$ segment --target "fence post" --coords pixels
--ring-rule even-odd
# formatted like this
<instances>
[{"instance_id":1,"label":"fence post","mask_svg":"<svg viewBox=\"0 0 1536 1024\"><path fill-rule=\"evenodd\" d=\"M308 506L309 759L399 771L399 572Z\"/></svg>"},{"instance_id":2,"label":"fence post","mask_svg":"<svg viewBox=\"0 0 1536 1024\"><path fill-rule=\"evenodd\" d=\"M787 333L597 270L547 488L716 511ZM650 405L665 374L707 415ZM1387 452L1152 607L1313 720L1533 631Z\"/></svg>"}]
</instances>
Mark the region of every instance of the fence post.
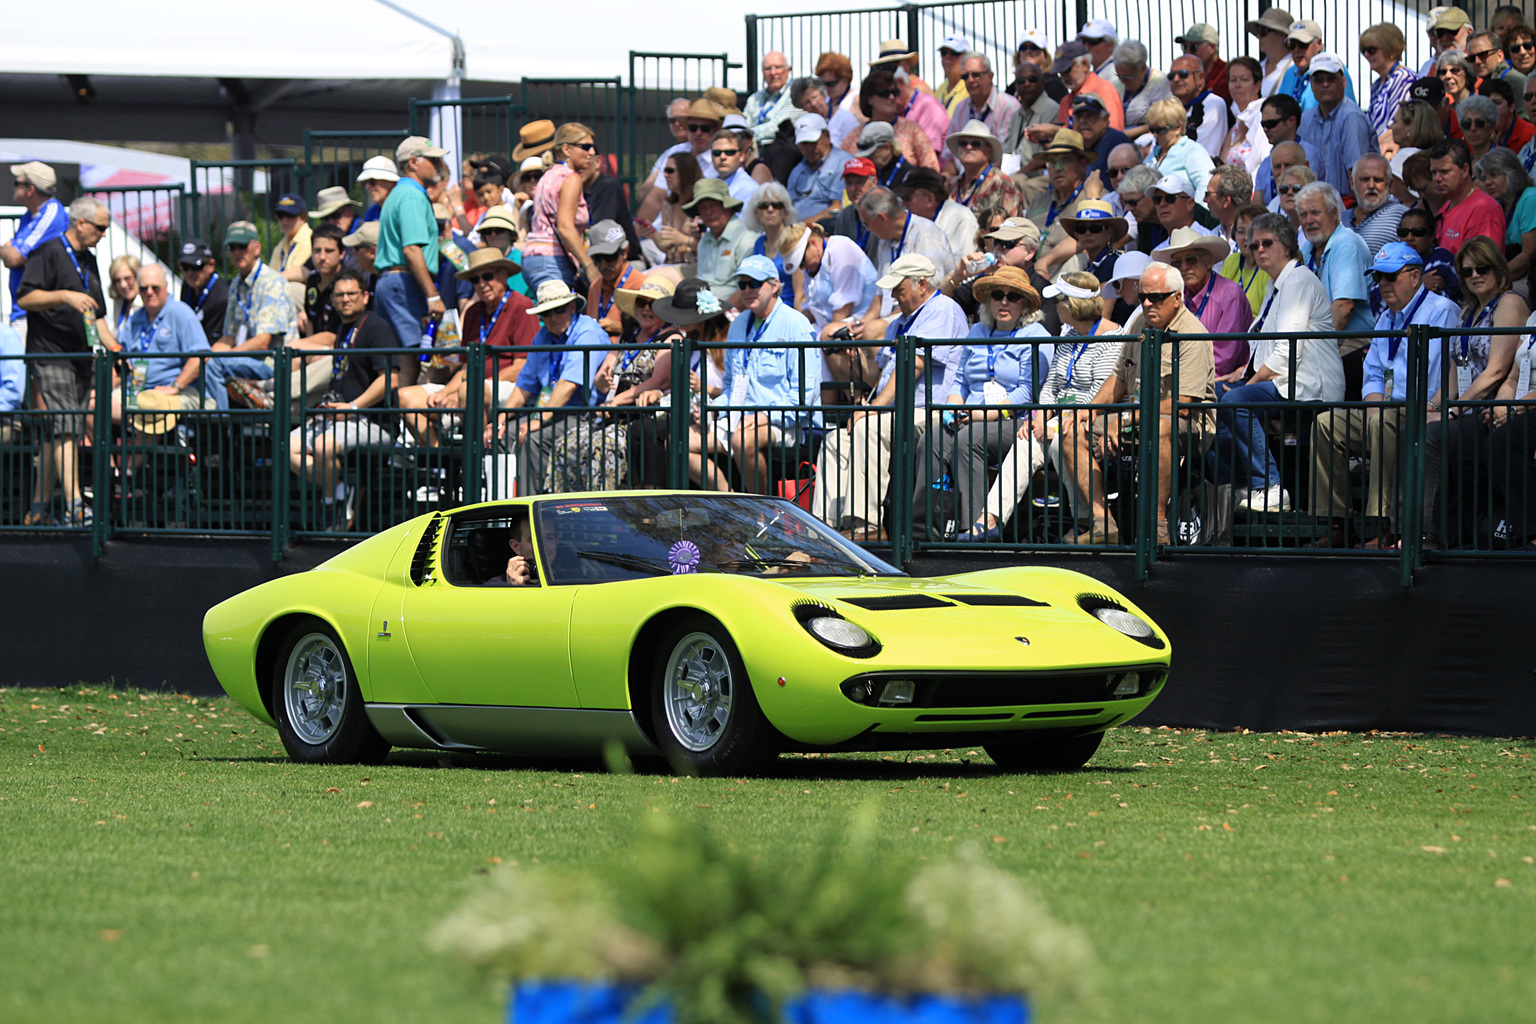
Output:
<instances>
[{"instance_id":1,"label":"fence post","mask_svg":"<svg viewBox=\"0 0 1536 1024\"><path fill-rule=\"evenodd\" d=\"M913 555L913 497L915 469L914 435L916 399L915 367L916 343L911 337L902 336L896 339L895 392L890 415L894 417L892 429L890 493L892 510L889 519L889 535L892 546L892 563L901 568ZM878 519L878 510L870 510L870 514Z\"/></svg>"},{"instance_id":2,"label":"fence post","mask_svg":"<svg viewBox=\"0 0 1536 1024\"><path fill-rule=\"evenodd\" d=\"M1069 38L1076 38L1076 33L1071 26L1075 25L1079 28L1087 23L1089 19L1089 7L1088 0L1076 0L1076 20L1070 25L1066 26L1066 30L1064 34Z\"/></svg>"},{"instance_id":3,"label":"fence post","mask_svg":"<svg viewBox=\"0 0 1536 1024\"><path fill-rule=\"evenodd\" d=\"M677 334L671 341L669 436L668 451L668 484L673 489L686 489L688 485L688 446L689 412L691 408L691 389L690 378L691 342L685 335ZM701 366L701 383L707 383L707 366Z\"/></svg>"},{"instance_id":4,"label":"fence post","mask_svg":"<svg viewBox=\"0 0 1536 1024\"><path fill-rule=\"evenodd\" d=\"M485 393L487 346L478 339L470 342L465 365L466 382L465 409L463 414L464 456L462 502L468 504L483 501L484 429L486 420L484 411Z\"/></svg>"},{"instance_id":5,"label":"fence post","mask_svg":"<svg viewBox=\"0 0 1536 1024\"><path fill-rule=\"evenodd\" d=\"M274 354L274 403L271 422L272 470L272 558L274 562L282 561L291 533L289 491L290 474L291 386L291 361L289 348L284 344Z\"/></svg>"},{"instance_id":6,"label":"fence post","mask_svg":"<svg viewBox=\"0 0 1536 1024\"><path fill-rule=\"evenodd\" d=\"M749 13L745 16L746 38L746 49L745 68L747 79L747 97L758 90L759 60L757 30L757 16ZM745 97L743 97L743 108L745 104Z\"/></svg>"},{"instance_id":7,"label":"fence post","mask_svg":"<svg viewBox=\"0 0 1536 1024\"><path fill-rule=\"evenodd\" d=\"M96 407L92 421L93 458L92 463L93 512L91 531L92 557L100 557L111 534L112 518L116 510L112 501L111 460L112 426L110 414L112 354L101 349L95 353L93 367L95 379ZM78 475L78 464L74 470Z\"/></svg>"},{"instance_id":8,"label":"fence post","mask_svg":"<svg viewBox=\"0 0 1536 1024\"><path fill-rule=\"evenodd\" d=\"M1137 579L1141 581L1148 579L1151 565L1156 556L1156 525L1159 488L1160 414L1161 354L1166 335L1162 330L1148 329L1143 332L1137 417L1137 435L1139 439L1136 512L1137 528L1135 551Z\"/></svg>"},{"instance_id":9,"label":"fence post","mask_svg":"<svg viewBox=\"0 0 1536 1024\"><path fill-rule=\"evenodd\" d=\"M1429 345L1442 343L1437 330L1423 324L1410 324L1408 328L1407 377L1403 421L1400 427L1399 446L1402 450L1403 470L1400 492L1401 510L1399 517L1400 585L1404 588L1412 587L1414 570L1422 565L1422 545L1424 526L1424 494L1427 421L1427 402L1421 397L1430 394L1432 382L1428 381ZM1442 503L1448 497L1449 491L1443 488L1440 492ZM1446 395L1442 393L1442 416L1447 406Z\"/></svg>"},{"instance_id":10,"label":"fence post","mask_svg":"<svg viewBox=\"0 0 1536 1024\"><path fill-rule=\"evenodd\" d=\"M906 37L905 42L910 52L927 53L931 48L923 47L920 42L921 20L921 10L916 4L905 3L900 6L906 17Z\"/></svg>"}]
</instances>

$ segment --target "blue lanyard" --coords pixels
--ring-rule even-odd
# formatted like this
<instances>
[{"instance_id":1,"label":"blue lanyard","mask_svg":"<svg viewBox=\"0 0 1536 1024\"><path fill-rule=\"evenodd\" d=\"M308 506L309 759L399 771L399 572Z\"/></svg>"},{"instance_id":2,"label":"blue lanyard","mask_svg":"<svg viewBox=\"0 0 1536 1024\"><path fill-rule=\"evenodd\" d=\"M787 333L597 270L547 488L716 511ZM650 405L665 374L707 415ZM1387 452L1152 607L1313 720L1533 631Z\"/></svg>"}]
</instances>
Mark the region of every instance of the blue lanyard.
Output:
<instances>
[{"instance_id":1,"label":"blue lanyard","mask_svg":"<svg viewBox=\"0 0 1536 1024\"><path fill-rule=\"evenodd\" d=\"M511 291L509 290L503 295L488 323L482 315L479 327L479 339L482 344L487 343L488 338L494 331L496 325L510 297Z\"/></svg>"},{"instance_id":2,"label":"blue lanyard","mask_svg":"<svg viewBox=\"0 0 1536 1024\"><path fill-rule=\"evenodd\" d=\"M1050 228L1061 212L1070 207L1073 202L1086 184L1086 180L1079 185L1059 208L1054 199L1050 203L1045 223L1046 230Z\"/></svg>"},{"instance_id":3,"label":"blue lanyard","mask_svg":"<svg viewBox=\"0 0 1536 1024\"><path fill-rule=\"evenodd\" d=\"M115 328L116 333L120 339L124 332L125 324L130 320L132 313L131 309L125 308L124 312L118 318Z\"/></svg>"},{"instance_id":4,"label":"blue lanyard","mask_svg":"<svg viewBox=\"0 0 1536 1024\"><path fill-rule=\"evenodd\" d=\"M1249 328L1250 333L1259 333L1261 326L1268 315L1278 293L1278 276L1271 284L1263 306L1260 312Z\"/></svg>"},{"instance_id":5,"label":"blue lanyard","mask_svg":"<svg viewBox=\"0 0 1536 1024\"><path fill-rule=\"evenodd\" d=\"M1075 366L1081 355L1085 353L1090 343L1086 340L1074 346L1066 367L1064 383L1066 387L1071 385Z\"/></svg>"},{"instance_id":6,"label":"blue lanyard","mask_svg":"<svg viewBox=\"0 0 1536 1024\"><path fill-rule=\"evenodd\" d=\"M1461 326L1464 331L1475 326L1481 326L1483 321L1492 311L1503 297L1502 293L1493 299L1483 307L1481 311L1474 317L1469 310L1463 317ZM1463 333L1460 337L1460 348L1458 364L1464 365L1468 362L1470 338L1469 334Z\"/></svg>"},{"instance_id":7,"label":"blue lanyard","mask_svg":"<svg viewBox=\"0 0 1536 1024\"><path fill-rule=\"evenodd\" d=\"M254 285L264 268L263 264L258 263L255 271L246 280L246 296L244 300L236 298L244 315L247 327L251 326L251 302L254 297Z\"/></svg>"},{"instance_id":8,"label":"blue lanyard","mask_svg":"<svg viewBox=\"0 0 1536 1024\"><path fill-rule=\"evenodd\" d=\"M906 117L910 112L920 93L914 86L913 94L908 103L901 116Z\"/></svg>"},{"instance_id":9,"label":"blue lanyard","mask_svg":"<svg viewBox=\"0 0 1536 1024\"><path fill-rule=\"evenodd\" d=\"M1007 346L994 346L990 344L987 347L987 378L989 382L995 379L995 366L999 353L1006 350ZM993 337L999 337L994 330ZM1012 335L1006 334L1001 336L1007 337Z\"/></svg>"},{"instance_id":10,"label":"blue lanyard","mask_svg":"<svg viewBox=\"0 0 1536 1024\"><path fill-rule=\"evenodd\" d=\"M212 287L219 279L219 274L215 272L204 287L198 298L194 307L194 312L201 312L204 303Z\"/></svg>"},{"instance_id":11,"label":"blue lanyard","mask_svg":"<svg viewBox=\"0 0 1536 1024\"><path fill-rule=\"evenodd\" d=\"M1214 290L1214 283L1217 276L1213 271L1210 275L1206 286L1204 296L1201 300L1198 308L1193 311L1194 316L1198 319L1208 303Z\"/></svg>"},{"instance_id":12,"label":"blue lanyard","mask_svg":"<svg viewBox=\"0 0 1536 1024\"><path fill-rule=\"evenodd\" d=\"M757 344L762 338L772 317L772 311L769 315L760 322L756 320L755 315L749 313L746 332L748 343ZM754 333L754 324L756 328Z\"/></svg>"},{"instance_id":13,"label":"blue lanyard","mask_svg":"<svg viewBox=\"0 0 1536 1024\"><path fill-rule=\"evenodd\" d=\"M341 341L337 348L344 350L351 349L356 336L367 315L366 311L363 315ZM333 358L333 381L339 379L346 371L348 365L349 357L344 355Z\"/></svg>"},{"instance_id":14,"label":"blue lanyard","mask_svg":"<svg viewBox=\"0 0 1536 1024\"><path fill-rule=\"evenodd\" d=\"M1300 102L1309 82L1310 71L1306 72L1298 72L1295 84L1293 86L1292 92L1293 98Z\"/></svg>"},{"instance_id":15,"label":"blue lanyard","mask_svg":"<svg viewBox=\"0 0 1536 1024\"><path fill-rule=\"evenodd\" d=\"M862 221L856 217L856 242L861 250L867 245L869 234L868 228L863 225Z\"/></svg>"},{"instance_id":16,"label":"blue lanyard","mask_svg":"<svg viewBox=\"0 0 1536 1024\"><path fill-rule=\"evenodd\" d=\"M890 188L893 180L905 162L904 156L898 156L898 159L892 164L888 174L881 182L882 187Z\"/></svg>"},{"instance_id":17,"label":"blue lanyard","mask_svg":"<svg viewBox=\"0 0 1536 1024\"><path fill-rule=\"evenodd\" d=\"M600 302L598 321L604 319L616 299L616 291L623 286L631 275L633 271L633 264L626 266L624 276L614 285L614 293L610 295L606 302Z\"/></svg>"},{"instance_id":18,"label":"blue lanyard","mask_svg":"<svg viewBox=\"0 0 1536 1024\"><path fill-rule=\"evenodd\" d=\"M902 234L898 243L894 248L891 260L893 264L903 253L908 230L910 226L912 215L908 212L905 219Z\"/></svg>"},{"instance_id":19,"label":"blue lanyard","mask_svg":"<svg viewBox=\"0 0 1536 1024\"><path fill-rule=\"evenodd\" d=\"M760 109L756 117L755 124L760 126L766 123L772 115L773 108L777 103L777 99L780 93L774 93L774 100L770 100L766 89L763 94L764 98Z\"/></svg>"},{"instance_id":20,"label":"blue lanyard","mask_svg":"<svg viewBox=\"0 0 1536 1024\"><path fill-rule=\"evenodd\" d=\"M1410 324L1413 315L1428 296L1428 290L1421 285L1419 292L1411 304L1403 311L1401 324L1394 327L1397 331L1403 329ZM1401 344L1402 338L1388 338L1388 362L1394 361ZM1394 317L1394 322L1398 318Z\"/></svg>"},{"instance_id":21,"label":"blue lanyard","mask_svg":"<svg viewBox=\"0 0 1536 1024\"><path fill-rule=\"evenodd\" d=\"M982 185L993 170L993 164L989 162L973 184L969 192L964 199L958 199L958 193L957 198L961 205L968 207L975 197L977 192ZM1082 186L1080 185L1078 191L1081 191ZM1049 220L1046 225L1049 226Z\"/></svg>"},{"instance_id":22,"label":"blue lanyard","mask_svg":"<svg viewBox=\"0 0 1536 1024\"><path fill-rule=\"evenodd\" d=\"M1254 282L1259 271L1257 265L1245 283L1242 277L1242 264L1240 260L1237 270L1238 276L1237 280L1245 295Z\"/></svg>"},{"instance_id":23,"label":"blue lanyard","mask_svg":"<svg viewBox=\"0 0 1536 1024\"><path fill-rule=\"evenodd\" d=\"M89 273L87 269L83 269L67 240L61 238L61 243L69 259L81 280L84 292L89 293L90 289ZM89 266L88 262L85 267Z\"/></svg>"},{"instance_id":24,"label":"blue lanyard","mask_svg":"<svg viewBox=\"0 0 1536 1024\"><path fill-rule=\"evenodd\" d=\"M131 341L132 351L139 353L149 352L150 342L154 333L156 321L149 320L146 313L146 319L144 329ZM120 330L119 337L121 341L126 335Z\"/></svg>"},{"instance_id":25,"label":"blue lanyard","mask_svg":"<svg viewBox=\"0 0 1536 1024\"><path fill-rule=\"evenodd\" d=\"M1528 173L1536 166L1536 139L1532 142L1526 144L1522 151L1529 151L1528 155L1523 158L1521 162Z\"/></svg>"}]
</instances>

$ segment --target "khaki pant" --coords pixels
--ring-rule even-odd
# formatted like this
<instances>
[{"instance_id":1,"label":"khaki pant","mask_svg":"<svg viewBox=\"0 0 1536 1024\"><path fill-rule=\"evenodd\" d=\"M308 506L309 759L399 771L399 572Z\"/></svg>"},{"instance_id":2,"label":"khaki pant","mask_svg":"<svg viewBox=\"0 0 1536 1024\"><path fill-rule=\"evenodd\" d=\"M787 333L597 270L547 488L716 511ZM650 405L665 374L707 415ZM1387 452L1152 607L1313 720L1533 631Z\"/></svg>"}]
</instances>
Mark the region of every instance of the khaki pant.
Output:
<instances>
[{"instance_id":1,"label":"khaki pant","mask_svg":"<svg viewBox=\"0 0 1536 1024\"><path fill-rule=\"evenodd\" d=\"M881 507L890 484L891 449L894 438L893 411L884 411L859 419L851 430L839 429L827 433L818 462L816 487L811 513L835 528L848 516L877 526L881 518ZM920 408L915 411L914 446L922 445L929 418L928 410Z\"/></svg>"},{"instance_id":2,"label":"khaki pant","mask_svg":"<svg viewBox=\"0 0 1536 1024\"><path fill-rule=\"evenodd\" d=\"M1394 408L1368 409L1329 409L1318 416L1313 426L1312 449L1311 507L1314 515L1342 519L1348 516L1349 483L1348 462L1350 454L1363 454L1370 460L1363 515L1369 518L1382 518L1392 516L1396 503L1397 446L1404 410ZM1367 412L1370 416L1369 428L1366 423Z\"/></svg>"}]
</instances>

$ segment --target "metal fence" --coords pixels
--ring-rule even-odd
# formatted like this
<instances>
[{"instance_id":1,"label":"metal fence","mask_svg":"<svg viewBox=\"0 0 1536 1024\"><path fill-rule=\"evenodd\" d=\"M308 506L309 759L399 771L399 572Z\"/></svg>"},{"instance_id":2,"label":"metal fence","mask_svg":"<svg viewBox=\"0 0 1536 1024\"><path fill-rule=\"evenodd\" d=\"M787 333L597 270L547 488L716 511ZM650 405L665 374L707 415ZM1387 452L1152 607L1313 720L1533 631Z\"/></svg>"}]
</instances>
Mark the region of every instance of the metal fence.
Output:
<instances>
[{"instance_id":1,"label":"metal fence","mask_svg":"<svg viewBox=\"0 0 1536 1024\"><path fill-rule=\"evenodd\" d=\"M392 131L336 131L306 130L302 171L303 187L300 191L309 203L320 189L341 185L351 191L365 161L376 156L387 156L392 162L397 145L411 133L403 128Z\"/></svg>"},{"instance_id":2,"label":"metal fence","mask_svg":"<svg viewBox=\"0 0 1536 1024\"><path fill-rule=\"evenodd\" d=\"M1403 62L1415 68L1430 55L1423 14L1433 5L1374 0L1342 5L1319 0L1192 0L1176 5L1140 4L1127 0L959 0L953 2L775 15L745 15L748 92L758 89L762 55L773 50L785 53L796 75L812 75L818 55L831 51L850 56L858 79L884 39L900 38L920 57L919 74L932 84L943 77L936 48L948 34L963 34L994 63L1000 87L1010 79L1014 53L1025 29L1041 29L1056 48L1073 37L1090 18L1105 18L1116 26L1119 40L1138 39L1147 45L1153 66L1164 68L1182 51L1174 39L1195 22L1214 24L1221 36L1220 54L1227 59L1240 54L1259 56L1255 39L1246 32L1246 22L1277 5L1297 19L1316 20L1325 30L1325 44L1339 54L1351 73L1361 106L1368 104L1372 75L1358 48L1359 33L1374 23L1389 22L1402 28L1408 40ZM1482 1L1467 6L1475 24L1484 25L1492 6Z\"/></svg>"},{"instance_id":3,"label":"metal fence","mask_svg":"<svg viewBox=\"0 0 1536 1024\"><path fill-rule=\"evenodd\" d=\"M900 561L924 551L1116 551L1133 554L1143 575L1157 560L1185 553L1347 555L1393 562L1406 586L1426 559L1528 557L1536 488L1536 396L1525 392L1447 403L1444 420L1428 413L1426 401L1250 402L1178 400L1171 421L1158 413L1160 352L1172 345L1172 374L1180 375L1177 341L1150 330L1139 339L1142 372L1114 405L1085 406L1080 400L955 407L920 370L956 343L902 339L892 365L897 401L883 408L846 403L843 382L822 377L823 344L808 342L776 348L799 381L795 405L751 404L739 394L693 393L689 374L708 382L710 364L749 365L758 346L738 343L498 350L475 344L434 352L441 364L424 370L441 384L463 370L463 397L434 407L422 388L391 386L378 406L361 412L323 406L332 353L286 348L273 354L268 409L215 410L208 394L194 390L184 410L145 412L138 405L134 362L181 357L83 356L96 396L93 408L0 413L0 530L87 532L99 547L112 536L148 533L270 535L275 558L296 538L367 535L427 510L517 494L656 487L695 487L780 494ZM1458 332L1415 326L1394 336L1407 346L1406 393L1455 395L1458 381L1445 354ZM512 384L520 359L559 352L574 383L549 406ZM1286 503L1243 502L1238 491L1263 460L1266 448ZM370 353L398 360L404 383L414 379L421 349ZM604 401L646 381L660 401ZM72 457L78 466L65 483L46 484L47 460L64 469ZM58 356L22 356L0 361L33 368ZM1128 340L1107 336L1078 343L1120 346ZM48 522L26 524L39 502ZM1167 425L1154 441L1140 424ZM1329 537L1354 547L1314 546ZM78 436L67 459L60 440Z\"/></svg>"}]
</instances>

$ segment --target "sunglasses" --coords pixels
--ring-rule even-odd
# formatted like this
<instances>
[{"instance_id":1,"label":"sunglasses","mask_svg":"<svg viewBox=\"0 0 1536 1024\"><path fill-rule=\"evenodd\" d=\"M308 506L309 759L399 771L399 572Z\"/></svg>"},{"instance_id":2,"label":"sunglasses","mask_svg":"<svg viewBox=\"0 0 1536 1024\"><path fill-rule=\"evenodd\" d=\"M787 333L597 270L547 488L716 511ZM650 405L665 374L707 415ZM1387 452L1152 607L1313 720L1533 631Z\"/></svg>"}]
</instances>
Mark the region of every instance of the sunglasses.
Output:
<instances>
[{"instance_id":1,"label":"sunglasses","mask_svg":"<svg viewBox=\"0 0 1536 1024\"><path fill-rule=\"evenodd\" d=\"M737 155L740 153L740 149L711 149L711 155L716 158Z\"/></svg>"},{"instance_id":2,"label":"sunglasses","mask_svg":"<svg viewBox=\"0 0 1536 1024\"><path fill-rule=\"evenodd\" d=\"M1191 77L1195 72L1190 69L1182 69L1169 72L1167 77L1177 79L1183 79Z\"/></svg>"},{"instance_id":3,"label":"sunglasses","mask_svg":"<svg viewBox=\"0 0 1536 1024\"><path fill-rule=\"evenodd\" d=\"M1075 225L1075 231L1079 234L1102 234L1108 230L1107 225L1097 224L1085 224L1078 221Z\"/></svg>"},{"instance_id":4,"label":"sunglasses","mask_svg":"<svg viewBox=\"0 0 1536 1024\"><path fill-rule=\"evenodd\" d=\"M1043 81L1042 76L1036 75L1026 75L1020 76L1018 80L1020 84L1037 84Z\"/></svg>"},{"instance_id":5,"label":"sunglasses","mask_svg":"<svg viewBox=\"0 0 1536 1024\"><path fill-rule=\"evenodd\" d=\"M1175 257L1170 260L1171 265L1178 269L1192 269L1198 267L1201 262L1201 258L1197 255L1189 255L1185 256Z\"/></svg>"},{"instance_id":6,"label":"sunglasses","mask_svg":"<svg viewBox=\"0 0 1536 1024\"><path fill-rule=\"evenodd\" d=\"M830 78L821 78L820 80L829 90L837 87L841 80L840 78L834 76Z\"/></svg>"},{"instance_id":7,"label":"sunglasses","mask_svg":"<svg viewBox=\"0 0 1536 1024\"><path fill-rule=\"evenodd\" d=\"M1304 186L1302 185L1287 185L1278 187L1277 192L1283 195L1296 195Z\"/></svg>"},{"instance_id":8,"label":"sunglasses","mask_svg":"<svg viewBox=\"0 0 1536 1024\"><path fill-rule=\"evenodd\" d=\"M1482 276L1487 276L1491 274L1493 270L1493 266L1486 264L1477 264L1475 265L1465 265L1458 268L1458 271L1462 277Z\"/></svg>"},{"instance_id":9,"label":"sunglasses","mask_svg":"<svg viewBox=\"0 0 1536 1024\"><path fill-rule=\"evenodd\" d=\"M1263 238L1253 240L1248 247L1250 252L1256 253L1265 248L1272 246L1276 246L1280 244L1278 240L1273 238Z\"/></svg>"},{"instance_id":10,"label":"sunglasses","mask_svg":"<svg viewBox=\"0 0 1536 1024\"><path fill-rule=\"evenodd\" d=\"M967 138L959 141L959 148L964 149L985 149L987 144L980 140Z\"/></svg>"},{"instance_id":11,"label":"sunglasses","mask_svg":"<svg viewBox=\"0 0 1536 1024\"><path fill-rule=\"evenodd\" d=\"M1536 42L1519 42L1507 44L1505 48L1512 53L1517 53L1524 52L1536 49Z\"/></svg>"},{"instance_id":12,"label":"sunglasses","mask_svg":"<svg viewBox=\"0 0 1536 1024\"><path fill-rule=\"evenodd\" d=\"M1154 201L1156 205L1173 205L1181 198L1186 198L1179 194L1171 195L1161 193L1154 197Z\"/></svg>"},{"instance_id":13,"label":"sunglasses","mask_svg":"<svg viewBox=\"0 0 1536 1024\"><path fill-rule=\"evenodd\" d=\"M688 127L689 134L698 133L708 133L717 130L714 124L705 124L703 125L690 123Z\"/></svg>"},{"instance_id":14,"label":"sunglasses","mask_svg":"<svg viewBox=\"0 0 1536 1024\"><path fill-rule=\"evenodd\" d=\"M1399 238L1413 237L1420 238L1427 237L1430 233L1430 229L1426 227L1420 227L1414 228L1399 226L1397 233Z\"/></svg>"},{"instance_id":15,"label":"sunglasses","mask_svg":"<svg viewBox=\"0 0 1536 1024\"><path fill-rule=\"evenodd\" d=\"M676 168L672 166L665 166L663 174L673 174L677 173Z\"/></svg>"},{"instance_id":16,"label":"sunglasses","mask_svg":"<svg viewBox=\"0 0 1536 1024\"><path fill-rule=\"evenodd\" d=\"M485 272L478 275L474 275L466 279L473 284L488 283L496 280L496 274L493 272Z\"/></svg>"},{"instance_id":17,"label":"sunglasses","mask_svg":"<svg viewBox=\"0 0 1536 1024\"><path fill-rule=\"evenodd\" d=\"M1141 299L1143 303L1154 305L1160 304L1178 293L1172 291L1154 292L1143 291L1141 294Z\"/></svg>"},{"instance_id":18,"label":"sunglasses","mask_svg":"<svg viewBox=\"0 0 1536 1024\"><path fill-rule=\"evenodd\" d=\"M1108 177L1113 178L1123 175L1128 168L1108 168Z\"/></svg>"},{"instance_id":19,"label":"sunglasses","mask_svg":"<svg viewBox=\"0 0 1536 1024\"><path fill-rule=\"evenodd\" d=\"M1162 126L1149 126L1150 131L1153 135L1158 136L1178 130L1178 126L1172 125L1166 125Z\"/></svg>"},{"instance_id":20,"label":"sunglasses","mask_svg":"<svg viewBox=\"0 0 1536 1024\"><path fill-rule=\"evenodd\" d=\"M1465 55L1469 61L1479 62L1485 58L1490 54L1496 52L1495 48L1490 48L1473 53L1469 52Z\"/></svg>"},{"instance_id":21,"label":"sunglasses","mask_svg":"<svg viewBox=\"0 0 1536 1024\"><path fill-rule=\"evenodd\" d=\"M587 152L592 152L596 150L596 145L592 142L576 142L566 144L572 146Z\"/></svg>"},{"instance_id":22,"label":"sunglasses","mask_svg":"<svg viewBox=\"0 0 1536 1024\"><path fill-rule=\"evenodd\" d=\"M1432 31L1434 38L1441 40L1447 40L1454 39L1459 30L1449 29L1441 29Z\"/></svg>"},{"instance_id":23,"label":"sunglasses","mask_svg":"<svg viewBox=\"0 0 1536 1024\"><path fill-rule=\"evenodd\" d=\"M979 79L991 74L991 72L983 71L975 71L971 72L965 72L960 76L966 80Z\"/></svg>"},{"instance_id":24,"label":"sunglasses","mask_svg":"<svg viewBox=\"0 0 1536 1024\"><path fill-rule=\"evenodd\" d=\"M1368 46L1362 46L1360 51L1363 56L1371 57L1379 52L1379 47L1372 45Z\"/></svg>"},{"instance_id":25,"label":"sunglasses","mask_svg":"<svg viewBox=\"0 0 1536 1024\"><path fill-rule=\"evenodd\" d=\"M1019 303L1025 301L1025 295L1021 293L1009 290L994 289L989 292L989 296L992 301L997 302Z\"/></svg>"},{"instance_id":26,"label":"sunglasses","mask_svg":"<svg viewBox=\"0 0 1536 1024\"><path fill-rule=\"evenodd\" d=\"M1284 122L1287 118L1275 118L1271 119L1261 119L1260 124L1263 129L1268 130L1272 130Z\"/></svg>"},{"instance_id":27,"label":"sunglasses","mask_svg":"<svg viewBox=\"0 0 1536 1024\"><path fill-rule=\"evenodd\" d=\"M873 93L874 96L887 99L895 99L900 97L900 90L896 88L890 88L888 89L880 90Z\"/></svg>"},{"instance_id":28,"label":"sunglasses","mask_svg":"<svg viewBox=\"0 0 1536 1024\"><path fill-rule=\"evenodd\" d=\"M1464 128L1470 128L1476 130L1481 130L1489 127L1493 124L1488 119L1473 117L1460 119L1460 125Z\"/></svg>"},{"instance_id":29,"label":"sunglasses","mask_svg":"<svg viewBox=\"0 0 1536 1024\"><path fill-rule=\"evenodd\" d=\"M738 290L747 291L758 289L766 282L761 282L746 278L737 278L735 283Z\"/></svg>"},{"instance_id":30,"label":"sunglasses","mask_svg":"<svg viewBox=\"0 0 1536 1024\"><path fill-rule=\"evenodd\" d=\"M1079 39L1085 46L1090 48L1102 45L1105 41L1105 37L1092 37L1080 36Z\"/></svg>"},{"instance_id":31,"label":"sunglasses","mask_svg":"<svg viewBox=\"0 0 1536 1024\"><path fill-rule=\"evenodd\" d=\"M593 254L592 258L595 263L614 263L621 259L623 254L619 253L611 253L607 254Z\"/></svg>"},{"instance_id":32,"label":"sunglasses","mask_svg":"<svg viewBox=\"0 0 1536 1024\"><path fill-rule=\"evenodd\" d=\"M1455 76L1464 76L1464 73L1461 69L1453 67L1448 67L1438 71L1438 77L1445 78Z\"/></svg>"},{"instance_id":33,"label":"sunglasses","mask_svg":"<svg viewBox=\"0 0 1536 1024\"><path fill-rule=\"evenodd\" d=\"M1330 86L1339 81L1341 77L1329 72L1314 72L1312 76L1312 81L1315 85Z\"/></svg>"},{"instance_id":34,"label":"sunglasses","mask_svg":"<svg viewBox=\"0 0 1536 1024\"><path fill-rule=\"evenodd\" d=\"M1296 40L1289 40L1286 46L1287 50L1292 51L1306 48L1311 44Z\"/></svg>"},{"instance_id":35,"label":"sunglasses","mask_svg":"<svg viewBox=\"0 0 1536 1024\"><path fill-rule=\"evenodd\" d=\"M1391 272L1373 272L1373 277L1378 284L1383 283L1396 283L1403 270Z\"/></svg>"},{"instance_id":36,"label":"sunglasses","mask_svg":"<svg viewBox=\"0 0 1536 1024\"><path fill-rule=\"evenodd\" d=\"M144 285L139 289L143 292L150 293L156 293L163 292L167 289L162 285Z\"/></svg>"},{"instance_id":37,"label":"sunglasses","mask_svg":"<svg viewBox=\"0 0 1536 1024\"><path fill-rule=\"evenodd\" d=\"M785 209L785 204L780 201L762 201L757 206L757 210L766 210L781 211Z\"/></svg>"}]
</instances>

